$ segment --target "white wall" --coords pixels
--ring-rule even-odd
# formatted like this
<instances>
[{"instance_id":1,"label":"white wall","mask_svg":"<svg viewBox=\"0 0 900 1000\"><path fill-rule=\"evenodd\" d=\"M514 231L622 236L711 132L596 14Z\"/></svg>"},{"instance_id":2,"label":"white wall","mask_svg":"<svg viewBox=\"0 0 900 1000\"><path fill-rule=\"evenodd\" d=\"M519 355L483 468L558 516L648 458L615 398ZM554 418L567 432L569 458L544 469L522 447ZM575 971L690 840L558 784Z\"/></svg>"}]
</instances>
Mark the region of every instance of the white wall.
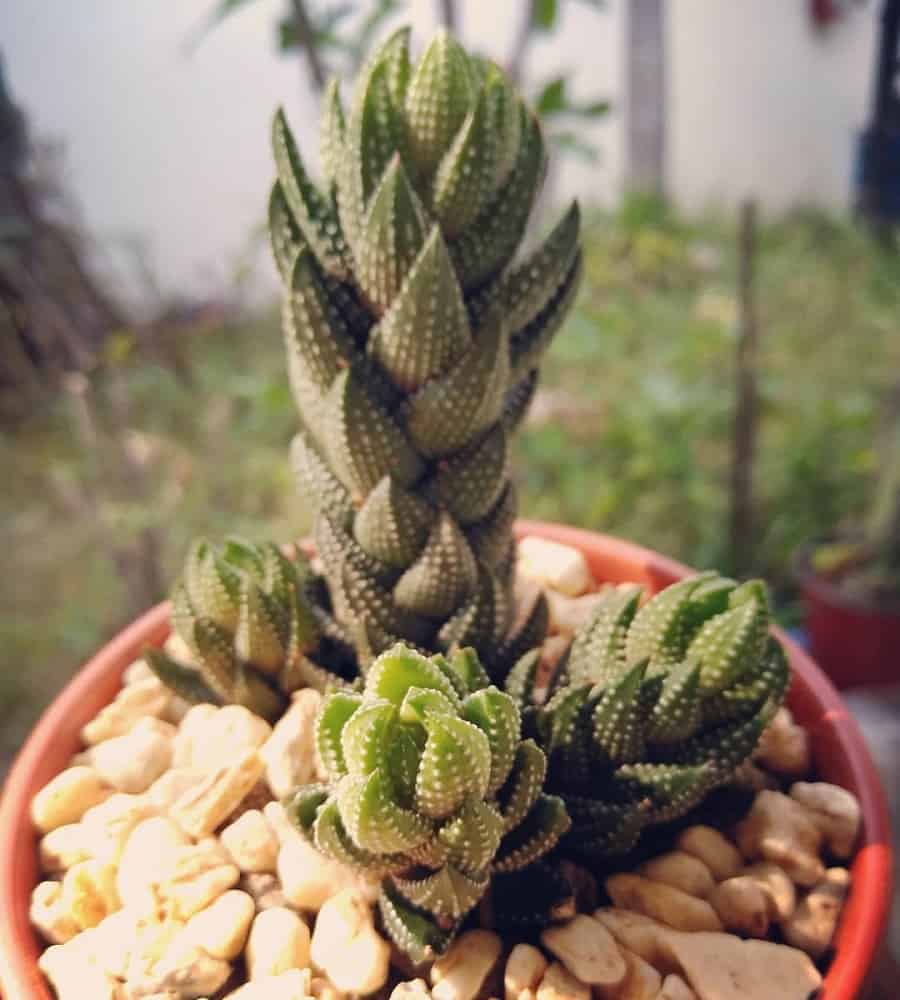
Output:
<instances>
[{"instance_id":1,"label":"white wall","mask_svg":"<svg viewBox=\"0 0 900 1000\"><path fill-rule=\"evenodd\" d=\"M867 119L880 0L871 0L823 36L814 35L809 24L806 0L669 0L667 38L668 77L667 190L686 210L698 210L717 205L731 206L748 194L757 195L768 212L777 213L802 203L841 209L850 205L855 136Z\"/></svg>"},{"instance_id":2,"label":"white wall","mask_svg":"<svg viewBox=\"0 0 900 1000\"><path fill-rule=\"evenodd\" d=\"M202 294L220 289L254 229L262 222L273 171L267 137L271 115L277 103L284 103L303 147L316 159L318 106L303 83L303 70L296 56L278 58L274 52L274 24L286 7L286 0L256 0L215 30L190 56L185 43L217 0L0 0L0 44L12 93L29 114L34 131L63 139L67 148L67 180L99 245L114 256L123 239L137 235L149 241L162 287ZM569 2L558 34L535 45L529 67L535 78L545 78L561 68L573 69L574 93L586 97L607 96L620 103L622 2L610 0L608 11L598 14L583 4ZM590 129L605 150L599 165L567 164L557 190L580 193L586 200L612 200L619 188L621 116ZM462 0L462 37L496 58L504 58L517 28L524 0ZM406 11L419 46L435 27L436 0L411 0ZM274 273L264 251L256 287L263 293L275 291Z\"/></svg>"}]
</instances>

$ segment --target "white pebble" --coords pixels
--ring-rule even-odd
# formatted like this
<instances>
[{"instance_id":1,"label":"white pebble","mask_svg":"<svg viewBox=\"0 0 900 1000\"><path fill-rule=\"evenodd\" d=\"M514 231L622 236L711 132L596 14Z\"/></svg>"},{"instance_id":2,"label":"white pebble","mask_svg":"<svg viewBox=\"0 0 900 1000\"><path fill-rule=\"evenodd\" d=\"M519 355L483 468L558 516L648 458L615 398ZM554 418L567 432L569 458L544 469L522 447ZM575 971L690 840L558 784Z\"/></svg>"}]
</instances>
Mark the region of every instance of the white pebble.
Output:
<instances>
[{"instance_id":1,"label":"white pebble","mask_svg":"<svg viewBox=\"0 0 900 1000\"><path fill-rule=\"evenodd\" d=\"M259 810L252 809L245 812L236 820L221 831L219 839L243 873L270 873L275 871L279 846L277 838L263 813Z\"/></svg>"},{"instance_id":2,"label":"white pebble","mask_svg":"<svg viewBox=\"0 0 900 1000\"><path fill-rule=\"evenodd\" d=\"M294 911L283 907L274 907L258 913L253 921L246 947L246 958L248 975L251 980L278 975L291 969L308 968L310 961L310 933L308 927Z\"/></svg>"},{"instance_id":3,"label":"white pebble","mask_svg":"<svg viewBox=\"0 0 900 1000\"><path fill-rule=\"evenodd\" d=\"M498 935L490 931L477 929L464 932L451 944L449 949L433 965L430 974L433 1000L474 1000L499 959L502 949L502 942Z\"/></svg>"},{"instance_id":4,"label":"white pebble","mask_svg":"<svg viewBox=\"0 0 900 1000\"><path fill-rule=\"evenodd\" d=\"M89 762L107 783L120 791L134 794L143 792L170 766L175 727L154 717L146 717L139 720L128 733L99 743L88 751Z\"/></svg>"},{"instance_id":5,"label":"white pebble","mask_svg":"<svg viewBox=\"0 0 900 1000\"><path fill-rule=\"evenodd\" d=\"M31 805L31 816L36 827L44 834L61 826L79 821L88 809L109 797L114 791L93 768L86 766L75 766L62 771L36 794Z\"/></svg>"},{"instance_id":6,"label":"white pebble","mask_svg":"<svg viewBox=\"0 0 900 1000\"><path fill-rule=\"evenodd\" d=\"M236 809L256 784L262 773L263 763L255 749L251 749L236 758L227 757L219 758L234 761L209 773L205 780L184 792L170 808L170 815L191 837L198 838L211 833Z\"/></svg>"},{"instance_id":7,"label":"white pebble","mask_svg":"<svg viewBox=\"0 0 900 1000\"><path fill-rule=\"evenodd\" d=\"M364 896L356 890L346 889L326 900L318 913L311 943L310 954L313 964L324 973L336 988L344 993L367 994L379 989L386 983L391 949L389 944L375 929L371 909Z\"/></svg>"},{"instance_id":8,"label":"white pebble","mask_svg":"<svg viewBox=\"0 0 900 1000\"><path fill-rule=\"evenodd\" d=\"M290 707L277 723L259 753L265 762L265 776L273 795L282 799L297 787L313 780L315 776L315 720L322 703L322 696L315 689L306 688L295 693Z\"/></svg>"},{"instance_id":9,"label":"white pebble","mask_svg":"<svg viewBox=\"0 0 900 1000\"><path fill-rule=\"evenodd\" d=\"M150 716L159 718L165 713L173 695L157 678L153 677L127 685L121 689L114 701L104 707L95 718L84 726L81 733L82 739L87 745L94 745L103 741L123 735L131 730L141 718Z\"/></svg>"}]
</instances>

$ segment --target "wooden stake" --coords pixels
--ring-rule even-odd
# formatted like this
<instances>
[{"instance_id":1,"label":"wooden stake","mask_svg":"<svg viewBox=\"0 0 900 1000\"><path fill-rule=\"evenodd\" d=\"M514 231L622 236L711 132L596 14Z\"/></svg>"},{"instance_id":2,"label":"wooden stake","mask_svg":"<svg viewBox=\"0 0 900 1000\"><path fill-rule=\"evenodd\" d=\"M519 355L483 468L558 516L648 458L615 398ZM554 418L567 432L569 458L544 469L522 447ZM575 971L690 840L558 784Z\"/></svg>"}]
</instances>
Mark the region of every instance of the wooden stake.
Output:
<instances>
[{"instance_id":1,"label":"wooden stake","mask_svg":"<svg viewBox=\"0 0 900 1000\"><path fill-rule=\"evenodd\" d=\"M735 404L731 477L731 503L730 548L733 570L737 575L746 574L754 567L755 517L753 491L753 467L755 455L759 413L757 379L759 340L758 318L756 313L754 287L755 278L754 265L756 237L756 205L751 199L741 203L738 242L738 329L735 363Z\"/></svg>"}]
</instances>

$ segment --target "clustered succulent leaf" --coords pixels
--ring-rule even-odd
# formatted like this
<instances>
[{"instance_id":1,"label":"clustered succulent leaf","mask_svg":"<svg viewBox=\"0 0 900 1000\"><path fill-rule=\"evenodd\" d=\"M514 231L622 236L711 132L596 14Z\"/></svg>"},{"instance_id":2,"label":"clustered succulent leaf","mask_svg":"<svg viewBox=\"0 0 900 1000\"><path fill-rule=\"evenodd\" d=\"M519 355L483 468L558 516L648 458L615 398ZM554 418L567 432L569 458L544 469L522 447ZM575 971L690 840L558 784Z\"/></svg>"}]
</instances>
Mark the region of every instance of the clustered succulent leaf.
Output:
<instances>
[{"instance_id":1,"label":"clustered succulent leaf","mask_svg":"<svg viewBox=\"0 0 900 1000\"><path fill-rule=\"evenodd\" d=\"M574 823L562 847L588 859L630 849L646 826L675 819L696 805L711 790L727 781L751 752L784 697L790 669L781 646L769 633L770 618L766 588L760 580L740 584L708 572L670 586L641 606L641 589L634 585L611 590L576 637L550 683L547 701L537 708L533 705L538 652L525 655L507 677L506 690L516 700L548 757L547 789L562 796Z\"/></svg>"},{"instance_id":2,"label":"clustered succulent leaf","mask_svg":"<svg viewBox=\"0 0 900 1000\"><path fill-rule=\"evenodd\" d=\"M546 607L539 601L523 635L509 641L515 495L508 473L510 438L522 418L536 386L538 364L574 296L581 270L578 208L574 204L545 241L521 262L514 263L545 168L544 145L537 119L495 64L468 55L447 32L438 33L417 65L410 64L407 29L390 37L364 68L346 112L335 81L327 89L321 135L321 185L312 182L282 112L274 120L273 142L278 174L269 204L273 251L285 284L284 327L291 387L304 425L291 450L300 486L316 512L315 540L324 563L334 615L356 647L362 667L400 638L430 652L474 646L493 673L501 675L546 628Z\"/></svg>"},{"instance_id":3,"label":"clustered succulent leaf","mask_svg":"<svg viewBox=\"0 0 900 1000\"><path fill-rule=\"evenodd\" d=\"M317 723L317 748L330 782L301 788L287 802L288 813L317 850L381 880L380 909L385 927L399 946L418 962L446 949L461 921L486 892L492 873L520 871L547 853L570 825L563 801L542 791L547 759L534 741L521 739L519 711L513 699L493 686L473 649L428 657L400 643L379 656L368 671L363 692L335 691L326 698Z\"/></svg>"},{"instance_id":4,"label":"clustered succulent leaf","mask_svg":"<svg viewBox=\"0 0 900 1000\"><path fill-rule=\"evenodd\" d=\"M312 659L320 649L323 638L309 564L301 554L289 560L275 544L254 544L232 537L219 549L202 538L193 544L182 572L172 591L172 627L187 649L184 663L158 649L146 650L146 661L166 684L190 701L243 705L265 718L276 719L286 707L288 693L304 685L324 689L342 681Z\"/></svg>"}]
</instances>

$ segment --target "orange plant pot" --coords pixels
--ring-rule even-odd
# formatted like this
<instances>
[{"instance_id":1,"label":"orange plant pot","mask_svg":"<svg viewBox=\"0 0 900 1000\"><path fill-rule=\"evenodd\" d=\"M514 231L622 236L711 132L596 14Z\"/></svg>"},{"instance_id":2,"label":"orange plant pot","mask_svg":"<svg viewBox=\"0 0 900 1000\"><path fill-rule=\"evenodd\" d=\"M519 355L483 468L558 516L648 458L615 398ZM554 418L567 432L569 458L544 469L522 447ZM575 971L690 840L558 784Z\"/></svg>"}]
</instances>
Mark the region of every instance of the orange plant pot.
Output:
<instances>
[{"instance_id":1,"label":"orange plant pot","mask_svg":"<svg viewBox=\"0 0 900 1000\"><path fill-rule=\"evenodd\" d=\"M115 696L124 670L146 645L160 645L168 635L168 605L163 603L150 610L111 641L74 677L39 720L9 773L0 807L0 994L7 1000L51 1000L51 993L36 963L42 946L28 920L30 894L38 879L36 832L30 820L30 803L36 792L64 767L79 747L79 729ZM892 888L892 853L887 809L879 778L859 728L829 680L799 647L779 632L790 658L794 675L788 702L798 721L810 732L818 777L850 789L860 800L863 822L861 844L852 864L852 889L838 929L835 953L820 1000L853 1000L860 997L879 950L889 914ZM636 581L653 593L689 574L688 568L642 547L610 537L550 523L519 521L517 535L537 535L571 545L583 551L597 580L611 582Z\"/></svg>"}]
</instances>

